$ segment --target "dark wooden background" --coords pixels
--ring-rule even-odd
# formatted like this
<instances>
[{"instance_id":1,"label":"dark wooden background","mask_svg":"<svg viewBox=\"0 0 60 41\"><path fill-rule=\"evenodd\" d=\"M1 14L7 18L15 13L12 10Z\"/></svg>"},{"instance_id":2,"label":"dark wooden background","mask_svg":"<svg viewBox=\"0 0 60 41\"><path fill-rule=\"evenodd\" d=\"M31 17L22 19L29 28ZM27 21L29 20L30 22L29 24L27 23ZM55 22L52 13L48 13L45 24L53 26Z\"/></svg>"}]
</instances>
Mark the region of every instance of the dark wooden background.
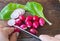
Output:
<instances>
[{"instance_id":1,"label":"dark wooden background","mask_svg":"<svg viewBox=\"0 0 60 41\"><path fill-rule=\"evenodd\" d=\"M59 0L0 0L0 9L1 11L3 7L7 4L11 2L22 4L25 4L29 1L34 1L38 2L42 4L44 8L44 13L47 19L53 23L53 24L54 25L50 26L46 23L44 27L40 27L42 28L38 29L39 33L38 36L42 34L45 34L53 36L57 34L60 34L60 4ZM38 41L38 40L29 35L25 34L26 33L21 32L19 38L18 36L18 41ZM0 25L5 25L2 27L6 26L6 21L1 21L0 19ZM28 12L27 13L28 15Z\"/></svg>"}]
</instances>

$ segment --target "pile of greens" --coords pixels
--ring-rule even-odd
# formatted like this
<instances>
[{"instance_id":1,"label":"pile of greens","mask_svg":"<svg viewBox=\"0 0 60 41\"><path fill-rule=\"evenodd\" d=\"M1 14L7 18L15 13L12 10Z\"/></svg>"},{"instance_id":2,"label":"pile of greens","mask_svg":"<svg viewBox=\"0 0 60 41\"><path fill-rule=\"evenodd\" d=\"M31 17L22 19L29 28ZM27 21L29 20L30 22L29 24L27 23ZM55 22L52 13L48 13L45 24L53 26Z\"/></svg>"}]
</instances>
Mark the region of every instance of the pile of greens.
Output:
<instances>
[{"instance_id":1,"label":"pile of greens","mask_svg":"<svg viewBox=\"0 0 60 41\"><path fill-rule=\"evenodd\" d=\"M52 23L48 21L45 17L43 13L43 7L40 3L34 2L27 2L26 5L18 4L14 3L10 3L3 8L0 13L0 19L5 20L11 19L10 18L10 16L14 10L18 8L22 8L29 12L33 15L36 15L40 17L44 18L45 21L50 25L52 25Z\"/></svg>"}]
</instances>

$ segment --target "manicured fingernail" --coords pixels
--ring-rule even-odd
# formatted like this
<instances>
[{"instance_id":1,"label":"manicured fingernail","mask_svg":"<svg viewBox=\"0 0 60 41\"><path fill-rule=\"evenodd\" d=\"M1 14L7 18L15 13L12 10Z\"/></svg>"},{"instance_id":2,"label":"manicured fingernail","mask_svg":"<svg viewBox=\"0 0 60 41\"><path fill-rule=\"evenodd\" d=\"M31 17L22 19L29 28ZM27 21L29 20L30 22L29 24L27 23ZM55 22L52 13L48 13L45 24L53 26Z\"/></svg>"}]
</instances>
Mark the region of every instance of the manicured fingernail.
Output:
<instances>
[{"instance_id":1,"label":"manicured fingernail","mask_svg":"<svg viewBox=\"0 0 60 41\"><path fill-rule=\"evenodd\" d=\"M19 32L17 32L17 38L19 36Z\"/></svg>"}]
</instances>

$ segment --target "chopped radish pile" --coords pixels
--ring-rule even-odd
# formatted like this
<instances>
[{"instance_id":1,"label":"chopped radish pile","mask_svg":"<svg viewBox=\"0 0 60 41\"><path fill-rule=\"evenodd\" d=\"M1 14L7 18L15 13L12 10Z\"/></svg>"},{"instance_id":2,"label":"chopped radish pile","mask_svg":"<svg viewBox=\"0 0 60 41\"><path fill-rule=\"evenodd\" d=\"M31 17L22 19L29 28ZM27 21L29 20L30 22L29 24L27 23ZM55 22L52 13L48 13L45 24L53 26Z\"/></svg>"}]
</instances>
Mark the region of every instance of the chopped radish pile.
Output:
<instances>
[{"instance_id":1,"label":"chopped radish pile","mask_svg":"<svg viewBox=\"0 0 60 41\"><path fill-rule=\"evenodd\" d=\"M13 26L16 25L25 30L29 28L30 33L35 34L37 34L38 33L37 28L39 28L39 26L44 26L45 22L45 20L44 19L37 16L31 16L31 15L26 17L23 15L25 12L25 10L21 9L17 9L11 14L11 18L12 19L8 20L8 24L9 26ZM17 28L15 28L14 32L19 32L21 31Z\"/></svg>"}]
</instances>

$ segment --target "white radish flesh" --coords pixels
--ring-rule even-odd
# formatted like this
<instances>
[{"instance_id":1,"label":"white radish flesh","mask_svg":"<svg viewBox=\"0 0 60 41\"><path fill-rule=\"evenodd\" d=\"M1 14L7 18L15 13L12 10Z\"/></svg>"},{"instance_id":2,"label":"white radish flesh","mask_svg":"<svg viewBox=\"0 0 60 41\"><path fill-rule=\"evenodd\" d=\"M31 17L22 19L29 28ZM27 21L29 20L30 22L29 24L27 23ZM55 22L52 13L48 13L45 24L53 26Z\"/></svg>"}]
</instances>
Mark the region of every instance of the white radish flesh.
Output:
<instances>
[{"instance_id":1,"label":"white radish flesh","mask_svg":"<svg viewBox=\"0 0 60 41\"><path fill-rule=\"evenodd\" d=\"M19 9L21 8L14 10L14 11L11 15L10 17L13 19L15 19L19 17L19 15L23 15L25 12L25 10L23 9Z\"/></svg>"},{"instance_id":2,"label":"white radish flesh","mask_svg":"<svg viewBox=\"0 0 60 41\"><path fill-rule=\"evenodd\" d=\"M8 22L9 27L10 26L14 26L15 24L15 20L14 19L10 19Z\"/></svg>"}]
</instances>

